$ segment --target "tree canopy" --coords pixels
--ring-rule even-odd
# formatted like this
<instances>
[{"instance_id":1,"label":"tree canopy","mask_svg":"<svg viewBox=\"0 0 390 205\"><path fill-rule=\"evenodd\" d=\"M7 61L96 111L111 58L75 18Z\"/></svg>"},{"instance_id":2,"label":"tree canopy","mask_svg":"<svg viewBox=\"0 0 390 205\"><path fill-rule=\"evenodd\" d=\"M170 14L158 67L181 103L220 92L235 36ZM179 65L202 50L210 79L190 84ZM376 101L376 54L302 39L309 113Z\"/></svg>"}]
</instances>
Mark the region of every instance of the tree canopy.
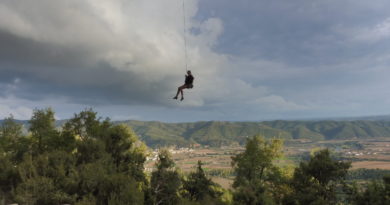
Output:
<instances>
[{"instance_id":1,"label":"tree canopy","mask_svg":"<svg viewBox=\"0 0 390 205\"><path fill-rule=\"evenodd\" d=\"M388 205L390 198L390 177L386 176L380 181L372 181L365 185L349 183L346 178L351 163L334 159L330 150L320 150L301 162L294 168L279 165L277 161L283 154L282 139L267 139L261 136L247 138L245 150L232 157L233 183L230 190L226 190L214 183L204 170L203 163L199 161L193 172L185 173L175 166L175 162L167 149L160 149L154 170L150 172L145 171L144 166L148 152L146 146L127 125L114 123L107 119L101 119L91 108L76 114L60 127L56 126L55 113L51 108L34 110L27 133L23 132L23 126L15 121L12 116L5 119L0 126L0 205L12 203L39 205L73 204L78 205L120 205L133 204L162 205L191 204L195 205L222 204L264 205L273 204L299 205L322 204L348 204L359 205L363 204Z\"/></svg>"}]
</instances>

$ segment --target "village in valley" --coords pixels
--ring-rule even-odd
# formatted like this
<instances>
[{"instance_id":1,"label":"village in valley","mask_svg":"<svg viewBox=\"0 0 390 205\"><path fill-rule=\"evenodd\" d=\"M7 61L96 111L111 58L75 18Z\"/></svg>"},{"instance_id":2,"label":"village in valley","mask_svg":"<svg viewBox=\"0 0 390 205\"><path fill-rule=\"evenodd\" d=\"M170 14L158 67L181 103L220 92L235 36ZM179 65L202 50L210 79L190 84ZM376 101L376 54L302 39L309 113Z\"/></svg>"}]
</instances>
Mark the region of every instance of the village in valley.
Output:
<instances>
[{"instance_id":1,"label":"village in valley","mask_svg":"<svg viewBox=\"0 0 390 205\"><path fill-rule=\"evenodd\" d=\"M327 147L335 157L352 162L351 170L362 169L373 169L390 170L390 139L382 138L384 139L350 140L329 140L325 141L297 140L289 140L284 142L283 155L277 162L280 166L296 166L300 160L307 158L316 151ZM232 174L231 157L245 150L245 146L237 145L216 147L202 146L197 143L190 147L177 147L173 146L167 148L171 153L177 168L185 173L195 170L198 161L201 161L206 172L214 181L220 184L225 188L229 188L233 179ZM159 149L150 149L145 166L145 172L153 172L155 163L158 158L158 153Z\"/></svg>"}]
</instances>

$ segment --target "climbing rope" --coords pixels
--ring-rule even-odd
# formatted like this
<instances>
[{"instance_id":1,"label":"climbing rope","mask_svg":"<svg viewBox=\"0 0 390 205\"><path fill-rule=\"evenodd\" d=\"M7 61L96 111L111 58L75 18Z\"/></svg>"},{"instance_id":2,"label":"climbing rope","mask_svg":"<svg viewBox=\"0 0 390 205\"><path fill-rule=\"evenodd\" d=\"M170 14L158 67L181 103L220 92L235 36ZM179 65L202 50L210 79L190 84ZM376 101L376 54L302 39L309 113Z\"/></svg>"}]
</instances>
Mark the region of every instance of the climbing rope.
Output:
<instances>
[{"instance_id":1,"label":"climbing rope","mask_svg":"<svg viewBox=\"0 0 390 205\"><path fill-rule=\"evenodd\" d=\"M184 45L184 49L185 57L184 55L185 67L186 71L188 71L187 54L188 56L187 51L187 46L186 29L186 19L185 4L185 0L183 0L182 8L183 10L183 31Z\"/></svg>"}]
</instances>

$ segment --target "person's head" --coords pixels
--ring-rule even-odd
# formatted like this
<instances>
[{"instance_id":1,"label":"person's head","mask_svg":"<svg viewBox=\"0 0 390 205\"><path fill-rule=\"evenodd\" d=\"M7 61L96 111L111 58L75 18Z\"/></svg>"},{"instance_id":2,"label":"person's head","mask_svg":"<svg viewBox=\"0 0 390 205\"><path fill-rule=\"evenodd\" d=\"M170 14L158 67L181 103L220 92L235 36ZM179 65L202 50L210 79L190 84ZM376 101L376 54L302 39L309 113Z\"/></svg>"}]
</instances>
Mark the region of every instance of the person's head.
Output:
<instances>
[{"instance_id":1,"label":"person's head","mask_svg":"<svg viewBox=\"0 0 390 205\"><path fill-rule=\"evenodd\" d=\"M191 71L189 69L187 72L188 75L191 75Z\"/></svg>"}]
</instances>

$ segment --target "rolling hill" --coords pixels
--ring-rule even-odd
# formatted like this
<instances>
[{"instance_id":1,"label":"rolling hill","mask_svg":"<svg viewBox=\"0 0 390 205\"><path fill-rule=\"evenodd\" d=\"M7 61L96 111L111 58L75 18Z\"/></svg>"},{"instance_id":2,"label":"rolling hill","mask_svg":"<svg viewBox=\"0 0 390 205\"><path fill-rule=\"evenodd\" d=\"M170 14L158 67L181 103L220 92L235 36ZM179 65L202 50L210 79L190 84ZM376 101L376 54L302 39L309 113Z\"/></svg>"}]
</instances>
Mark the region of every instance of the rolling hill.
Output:
<instances>
[{"instance_id":1,"label":"rolling hill","mask_svg":"<svg viewBox=\"0 0 390 205\"><path fill-rule=\"evenodd\" d=\"M274 137L286 139L302 139L321 140L344 139L371 138L390 137L390 121L284 121L280 120L278 121L252 122L221 122L217 121L186 123L171 123L153 122L131 121L124 121L120 122L131 126L133 129L147 145L151 146L168 145L177 145L182 146L194 143L198 143L204 145L217 146L235 143L243 144L248 136L258 135L262 135L268 138Z\"/></svg>"},{"instance_id":2,"label":"rolling hill","mask_svg":"<svg viewBox=\"0 0 390 205\"><path fill-rule=\"evenodd\" d=\"M340 121L329 120L315 121L288 121L282 120L258 122L234 122L206 121L190 123L167 123L155 121L137 121L131 120L129 121L116 121L113 123L123 123L129 125L135 132L147 145L152 147L172 145L183 146L187 146L191 144L197 144L214 146L229 145L234 143L239 144L244 144L247 137L255 135L262 135L268 138L299 139L322 140L345 139L361 139L390 137L390 120L362 120L350 121L346 120ZM28 121L16 121L23 124L24 130L26 133L28 129ZM63 125L65 121L57 121L57 127Z\"/></svg>"}]
</instances>

